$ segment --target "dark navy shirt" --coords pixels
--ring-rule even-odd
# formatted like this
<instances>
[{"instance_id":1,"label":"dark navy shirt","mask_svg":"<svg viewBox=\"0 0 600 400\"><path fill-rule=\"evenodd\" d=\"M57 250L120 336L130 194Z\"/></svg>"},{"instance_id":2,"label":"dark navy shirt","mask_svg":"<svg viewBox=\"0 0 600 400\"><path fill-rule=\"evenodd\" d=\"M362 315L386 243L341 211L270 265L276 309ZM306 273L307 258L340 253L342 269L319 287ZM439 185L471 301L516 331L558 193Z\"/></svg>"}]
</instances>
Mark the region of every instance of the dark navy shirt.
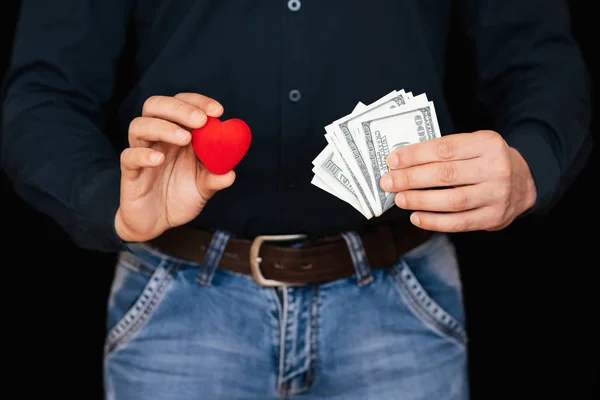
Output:
<instances>
[{"instance_id":1,"label":"dark navy shirt","mask_svg":"<svg viewBox=\"0 0 600 400\"><path fill-rule=\"evenodd\" d=\"M239 117L250 125L254 138L249 152L237 168L236 184L216 195L193 224L204 229L224 229L244 238L259 234L290 233L329 234L387 220L408 218L408 213L395 207L380 217L368 220L346 203L311 185L313 159L326 144L324 126L351 111L359 101L369 103L397 88L425 94L435 103L442 134L455 133L444 91L447 40L451 24L457 24L474 46L478 97L490 113L492 125L479 128L498 130L527 160L537 185L538 199L532 213L552 203L569 177L571 167L590 147L588 130L590 111L586 73L577 45L571 37L568 10L563 0L369 0L176 0L23 0L10 67L4 83L2 146L2 164L19 194L39 210L54 217L80 246L100 250L118 250L121 244L114 232L114 214L119 204L119 153L125 147L129 121L140 114L144 100L153 95L174 95L180 92L197 92L214 98L225 106L224 119ZM131 52L130 80L116 84L123 51ZM116 87L128 87L111 115ZM119 123L107 123L113 116Z\"/></svg>"}]
</instances>

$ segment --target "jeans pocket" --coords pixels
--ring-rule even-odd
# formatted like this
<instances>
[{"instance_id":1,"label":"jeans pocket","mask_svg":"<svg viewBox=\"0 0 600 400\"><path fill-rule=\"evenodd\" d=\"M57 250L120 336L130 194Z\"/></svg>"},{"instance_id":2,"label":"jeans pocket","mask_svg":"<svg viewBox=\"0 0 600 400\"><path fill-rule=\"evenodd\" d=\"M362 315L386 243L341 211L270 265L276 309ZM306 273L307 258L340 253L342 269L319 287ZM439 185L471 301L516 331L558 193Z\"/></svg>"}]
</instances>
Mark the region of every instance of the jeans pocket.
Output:
<instances>
[{"instance_id":1,"label":"jeans pocket","mask_svg":"<svg viewBox=\"0 0 600 400\"><path fill-rule=\"evenodd\" d=\"M446 235L437 235L429 241L415 250L404 255L391 269L395 283L403 301L417 318L426 326L437 334L465 348L467 339L461 281L458 267L458 263L454 247Z\"/></svg>"},{"instance_id":2,"label":"jeans pocket","mask_svg":"<svg viewBox=\"0 0 600 400\"><path fill-rule=\"evenodd\" d=\"M142 249L121 252L116 265L115 274L109 297L107 321L107 333L105 341L105 356L124 346L147 325L154 312L164 299L176 271L177 264L167 259L158 257Z\"/></svg>"}]
</instances>

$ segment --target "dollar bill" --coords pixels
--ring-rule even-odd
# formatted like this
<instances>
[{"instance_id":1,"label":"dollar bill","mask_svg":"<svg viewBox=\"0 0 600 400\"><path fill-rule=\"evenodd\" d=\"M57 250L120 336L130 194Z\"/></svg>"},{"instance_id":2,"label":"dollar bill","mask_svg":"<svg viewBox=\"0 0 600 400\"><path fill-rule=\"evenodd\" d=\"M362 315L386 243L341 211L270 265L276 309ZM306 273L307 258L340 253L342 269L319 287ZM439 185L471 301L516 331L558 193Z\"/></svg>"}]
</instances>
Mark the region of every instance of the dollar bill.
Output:
<instances>
[{"instance_id":1,"label":"dollar bill","mask_svg":"<svg viewBox=\"0 0 600 400\"><path fill-rule=\"evenodd\" d=\"M357 137L358 120L370 114L373 118L383 115L388 111L405 103L405 93L394 90L377 101L342 118L325 127L327 141L334 145L344 160L351 160L346 162L357 184L363 189L360 194L364 196L365 202L369 203L371 209L378 215L382 213L382 206L379 199L378 190L379 182L374 182L372 167L375 162L373 144L366 142L364 137Z\"/></svg>"},{"instance_id":2,"label":"dollar bill","mask_svg":"<svg viewBox=\"0 0 600 400\"><path fill-rule=\"evenodd\" d=\"M373 147L369 150L372 155L369 159L371 163L369 170L373 178L373 182L377 184L374 188L378 196L378 200L381 207L381 213L387 210L384 205L387 200L387 197L384 191L380 189L379 183L382 177L380 165L380 155L377 154L377 143L370 131L365 131L362 124L366 121L371 121L375 119L397 114L399 112L408 108L413 107L424 106L428 104L428 100L425 94L422 94L413 98L409 93L405 102L394 106L382 113L367 113L362 117L355 120L354 132L354 136L358 138L364 138L363 141Z\"/></svg>"},{"instance_id":3,"label":"dollar bill","mask_svg":"<svg viewBox=\"0 0 600 400\"><path fill-rule=\"evenodd\" d=\"M326 146L313 161L313 170L314 176L311 183L318 188L348 203L368 219L379 216L394 205L394 193L387 193L381 189L379 183L382 176L389 171L386 161L391 151L409 144L436 138L441 136L433 103L423 94L414 97L411 91L393 90L375 102L368 104L359 102L349 114L325 126Z\"/></svg>"},{"instance_id":4,"label":"dollar bill","mask_svg":"<svg viewBox=\"0 0 600 400\"><path fill-rule=\"evenodd\" d=\"M356 190L354 182L343 160L336 151L333 146L329 144L317 157L313 162L313 171L318 179L315 185L325 190L324 186L332 190L327 190L343 200L347 202L363 214L366 218L370 219L374 216L373 212Z\"/></svg>"},{"instance_id":5,"label":"dollar bill","mask_svg":"<svg viewBox=\"0 0 600 400\"><path fill-rule=\"evenodd\" d=\"M397 113L369 120L362 121L362 129L367 137L375 143L375 176L380 178L390 170L387 164L387 158L392 151L411 144L442 137L441 135L433 102L429 102L424 105L419 104L409 109L399 109ZM378 186L379 196L382 200L382 212L386 211L394 205L394 193L385 192Z\"/></svg>"}]
</instances>

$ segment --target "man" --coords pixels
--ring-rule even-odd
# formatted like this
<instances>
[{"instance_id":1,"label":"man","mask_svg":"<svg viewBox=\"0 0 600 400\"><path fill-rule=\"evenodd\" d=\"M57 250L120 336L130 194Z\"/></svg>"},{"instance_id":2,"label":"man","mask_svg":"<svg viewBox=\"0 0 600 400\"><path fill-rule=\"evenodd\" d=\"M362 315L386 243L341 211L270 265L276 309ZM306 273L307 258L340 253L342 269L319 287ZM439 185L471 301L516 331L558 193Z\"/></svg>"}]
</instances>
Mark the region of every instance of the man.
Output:
<instances>
[{"instance_id":1,"label":"man","mask_svg":"<svg viewBox=\"0 0 600 400\"><path fill-rule=\"evenodd\" d=\"M571 33L564 1L418 0L363 2L259 1L174 1L64 0L60 2L24 0L22 6L11 65L4 84L2 163L21 197L54 218L80 246L101 251L121 251L109 304L105 367L107 399L240 399L244 398L377 399L468 399L465 320L456 255L446 232L502 229L520 216L548 209L568 185L589 150L589 102L585 68ZM434 100L443 137L395 149L385 161L392 170L380 179L380 188L395 194L395 207L370 220L338 199L311 185L311 162L324 145L323 127L351 110L360 101L370 102L399 87ZM494 125L469 133L454 132L443 93L446 41L453 13L476 49L478 94L493 117ZM204 126L208 117L244 119L253 131L251 150L234 170L220 176L209 172L198 160L190 144L192 129ZM127 140L122 146L111 147L107 110L115 92L117 63L124 48L134 52L135 79L119 106L117 135ZM131 26L134 48L125 47Z\"/></svg>"}]
</instances>

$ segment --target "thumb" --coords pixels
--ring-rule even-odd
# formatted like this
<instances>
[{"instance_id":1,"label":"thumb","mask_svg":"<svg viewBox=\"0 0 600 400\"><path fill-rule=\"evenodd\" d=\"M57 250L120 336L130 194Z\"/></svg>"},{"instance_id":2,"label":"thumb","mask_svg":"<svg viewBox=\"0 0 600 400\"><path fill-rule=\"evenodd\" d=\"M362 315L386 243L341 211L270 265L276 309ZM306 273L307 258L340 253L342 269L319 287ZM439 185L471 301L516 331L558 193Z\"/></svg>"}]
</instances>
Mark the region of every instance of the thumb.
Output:
<instances>
[{"instance_id":1,"label":"thumb","mask_svg":"<svg viewBox=\"0 0 600 400\"><path fill-rule=\"evenodd\" d=\"M199 164L199 172L197 176L197 184L198 190L202 198L206 200L210 199L217 191L222 190L230 186L234 183L236 176L235 172L232 170L224 174L218 175L211 172L203 166Z\"/></svg>"}]
</instances>

